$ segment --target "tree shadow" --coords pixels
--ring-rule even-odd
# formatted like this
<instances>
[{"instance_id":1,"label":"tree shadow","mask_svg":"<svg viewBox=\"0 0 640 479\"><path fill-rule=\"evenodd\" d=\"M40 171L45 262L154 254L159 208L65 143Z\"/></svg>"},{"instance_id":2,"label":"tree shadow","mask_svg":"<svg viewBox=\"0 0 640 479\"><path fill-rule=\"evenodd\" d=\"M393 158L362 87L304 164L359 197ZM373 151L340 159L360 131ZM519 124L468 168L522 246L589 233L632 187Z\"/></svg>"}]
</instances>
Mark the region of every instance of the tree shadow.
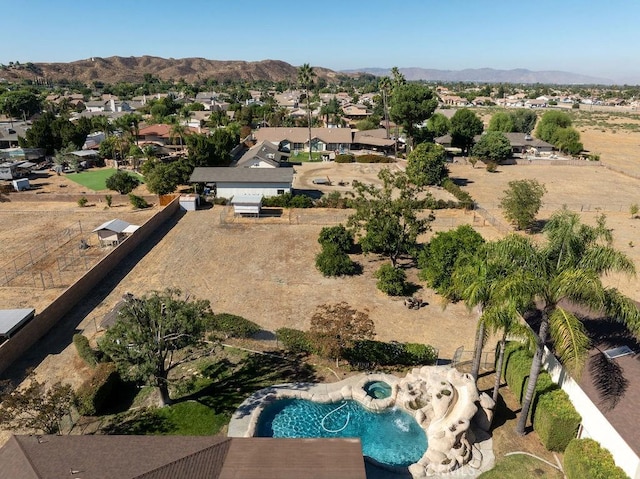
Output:
<instances>
[{"instance_id":1,"label":"tree shadow","mask_svg":"<svg viewBox=\"0 0 640 479\"><path fill-rule=\"evenodd\" d=\"M323 192L319 190L315 189L295 189L293 192L294 195L303 195L308 196L313 199L315 200L319 199L323 196Z\"/></svg>"},{"instance_id":2,"label":"tree shadow","mask_svg":"<svg viewBox=\"0 0 640 479\"><path fill-rule=\"evenodd\" d=\"M452 177L450 177L454 184L458 186L466 186L475 182L466 178Z\"/></svg>"},{"instance_id":3,"label":"tree shadow","mask_svg":"<svg viewBox=\"0 0 640 479\"><path fill-rule=\"evenodd\" d=\"M548 220L544 219L540 219L542 220L534 220L530 226L529 225L528 232L531 234L537 234L541 233L545 225L547 224Z\"/></svg>"},{"instance_id":4,"label":"tree shadow","mask_svg":"<svg viewBox=\"0 0 640 479\"><path fill-rule=\"evenodd\" d=\"M102 428L101 433L109 435L135 435L158 434L166 434L170 432L173 427L169 419L161 416L153 409L139 411L121 418L116 417L114 422Z\"/></svg>"},{"instance_id":5,"label":"tree shadow","mask_svg":"<svg viewBox=\"0 0 640 479\"><path fill-rule=\"evenodd\" d=\"M506 404L501 394L500 394L494 410L494 416L492 424L490 429L494 430L504 425L507 421L514 420L517 416L518 410L515 411L510 409Z\"/></svg>"}]
</instances>

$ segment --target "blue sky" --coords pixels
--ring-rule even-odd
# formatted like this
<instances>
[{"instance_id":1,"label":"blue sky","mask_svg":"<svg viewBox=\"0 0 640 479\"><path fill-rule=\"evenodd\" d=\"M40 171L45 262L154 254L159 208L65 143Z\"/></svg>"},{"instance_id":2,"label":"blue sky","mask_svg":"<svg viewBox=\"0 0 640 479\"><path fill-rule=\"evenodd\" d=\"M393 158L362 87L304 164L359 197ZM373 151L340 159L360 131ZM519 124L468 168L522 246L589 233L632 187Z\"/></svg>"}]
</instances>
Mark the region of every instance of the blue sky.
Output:
<instances>
[{"instance_id":1,"label":"blue sky","mask_svg":"<svg viewBox=\"0 0 640 479\"><path fill-rule=\"evenodd\" d=\"M504 69L560 70L613 79L620 82L640 83L640 27L640 3L636 0L539 0L533 3L514 0L428 0L382 1L328 0L317 2L274 0L193 0L189 1L107 0L90 2L75 0L0 0L3 12L0 63L17 62L71 61L92 57L153 55L168 58L201 57L217 60L247 60L277 59L296 65L308 63L337 70L364 67L416 67L441 69L488 68Z\"/></svg>"}]
</instances>

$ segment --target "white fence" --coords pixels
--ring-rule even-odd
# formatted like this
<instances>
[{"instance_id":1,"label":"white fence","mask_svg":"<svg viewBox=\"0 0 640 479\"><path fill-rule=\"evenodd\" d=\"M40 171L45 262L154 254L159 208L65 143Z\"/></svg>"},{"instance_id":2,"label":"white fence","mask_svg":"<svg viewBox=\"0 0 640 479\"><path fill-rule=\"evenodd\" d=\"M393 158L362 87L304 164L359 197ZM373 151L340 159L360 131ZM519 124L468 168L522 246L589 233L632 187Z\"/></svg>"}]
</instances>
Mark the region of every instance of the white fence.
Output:
<instances>
[{"instance_id":1,"label":"white fence","mask_svg":"<svg viewBox=\"0 0 640 479\"><path fill-rule=\"evenodd\" d=\"M553 355L545 348L544 365L553 379L569 396L574 406L582 418L581 426L578 437L594 439L611 452L617 465L623 469L632 479L640 479L640 458L624 440L577 383L571 377ZM636 419L629 418L630 422Z\"/></svg>"}]
</instances>

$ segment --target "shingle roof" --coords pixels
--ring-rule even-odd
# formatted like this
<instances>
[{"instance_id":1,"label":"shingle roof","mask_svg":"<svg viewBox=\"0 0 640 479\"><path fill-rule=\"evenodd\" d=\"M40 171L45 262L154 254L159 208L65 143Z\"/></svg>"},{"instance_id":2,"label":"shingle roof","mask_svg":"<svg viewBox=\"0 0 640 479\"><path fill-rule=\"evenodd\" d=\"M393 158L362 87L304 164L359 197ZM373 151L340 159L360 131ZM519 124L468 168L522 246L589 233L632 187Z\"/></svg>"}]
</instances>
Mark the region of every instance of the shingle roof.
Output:
<instances>
[{"instance_id":1,"label":"shingle roof","mask_svg":"<svg viewBox=\"0 0 640 479\"><path fill-rule=\"evenodd\" d=\"M257 141L268 141L274 143L279 143L285 140L295 143L307 143L309 138L309 132L308 128L300 127L269 127L265 128L261 128L253 133ZM348 128L311 128L311 139L316 138L326 143L344 143L348 144L352 143L352 131Z\"/></svg>"},{"instance_id":2,"label":"shingle roof","mask_svg":"<svg viewBox=\"0 0 640 479\"><path fill-rule=\"evenodd\" d=\"M356 439L285 439L263 438L228 438L216 436L126 436L108 435L66 436L46 435L42 436L12 436L0 451L0 461L3 477L14 479L44 479L68 477L103 479L262 479L270 478L291 479L304 477L310 479L366 479L360 440Z\"/></svg>"},{"instance_id":3,"label":"shingle roof","mask_svg":"<svg viewBox=\"0 0 640 479\"><path fill-rule=\"evenodd\" d=\"M230 182L253 183L281 183L292 182L294 173L293 168L286 167L272 168L247 168L225 167L196 167L193 172L190 178L190 183L218 183Z\"/></svg>"}]
</instances>

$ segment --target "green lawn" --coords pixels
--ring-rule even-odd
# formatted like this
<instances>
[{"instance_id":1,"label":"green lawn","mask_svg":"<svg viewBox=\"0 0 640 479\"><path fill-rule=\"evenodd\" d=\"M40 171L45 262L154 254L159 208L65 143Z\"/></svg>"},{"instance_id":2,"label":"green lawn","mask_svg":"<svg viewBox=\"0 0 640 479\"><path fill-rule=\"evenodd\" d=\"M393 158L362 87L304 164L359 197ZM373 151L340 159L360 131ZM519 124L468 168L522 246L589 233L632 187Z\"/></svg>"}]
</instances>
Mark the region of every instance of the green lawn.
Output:
<instances>
[{"instance_id":1,"label":"green lawn","mask_svg":"<svg viewBox=\"0 0 640 479\"><path fill-rule=\"evenodd\" d=\"M563 479L563 474L556 469L535 458L524 455L512 455L497 460L497 465L492 469L480 475L478 479L509 479L540 478Z\"/></svg>"},{"instance_id":2,"label":"green lawn","mask_svg":"<svg viewBox=\"0 0 640 479\"><path fill-rule=\"evenodd\" d=\"M105 182L107 178L114 174L118 170L111 168L107 168L105 169L93 169L77 173L72 173L66 174L66 178L94 191L107 190ZM140 181L143 182L143 178L139 175L133 173L129 173Z\"/></svg>"}]
</instances>

